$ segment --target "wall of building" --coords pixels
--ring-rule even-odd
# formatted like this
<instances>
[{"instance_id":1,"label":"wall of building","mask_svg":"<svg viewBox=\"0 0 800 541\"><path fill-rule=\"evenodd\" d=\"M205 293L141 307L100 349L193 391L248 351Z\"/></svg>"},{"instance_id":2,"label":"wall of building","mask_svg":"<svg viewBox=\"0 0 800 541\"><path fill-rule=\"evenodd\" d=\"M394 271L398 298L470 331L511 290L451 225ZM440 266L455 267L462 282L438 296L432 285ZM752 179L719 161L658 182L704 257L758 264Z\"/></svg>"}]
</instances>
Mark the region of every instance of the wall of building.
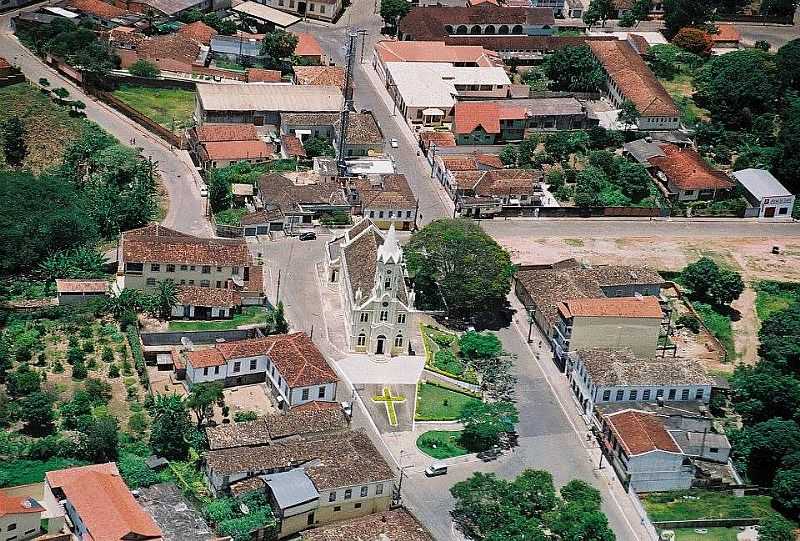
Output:
<instances>
[{"instance_id":1,"label":"wall of building","mask_svg":"<svg viewBox=\"0 0 800 541\"><path fill-rule=\"evenodd\" d=\"M247 376L253 374L263 373L267 371L267 356L263 356L248 357L229 360L225 365L200 368L193 368L191 365L187 366L187 380L192 384L214 381L224 381L226 378ZM255 361L255 367L251 369L251 361ZM235 369L238 362L238 370Z\"/></svg>"},{"instance_id":2,"label":"wall of building","mask_svg":"<svg viewBox=\"0 0 800 541\"><path fill-rule=\"evenodd\" d=\"M186 310L187 306L189 310L188 318L195 318L195 305L186 305L178 304L172 308L171 313L173 318L186 318ZM231 317L232 313L231 309L227 307L211 307L211 318L226 318Z\"/></svg>"},{"instance_id":3,"label":"wall of building","mask_svg":"<svg viewBox=\"0 0 800 541\"><path fill-rule=\"evenodd\" d=\"M0 516L0 541L24 541L36 537L40 531L41 513L23 513L13 514L14 513Z\"/></svg>"},{"instance_id":4,"label":"wall of building","mask_svg":"<svg viewBox=\"0 0 800 541\"><path fill-rule=\"evenodd\" d=\"M319 386L311 386L292 388L290 391L290 405L295 406L313 401L336 401L336 383L330 383ZM305 399L304 392L306 393Z\"/></svg>"},{"instance_id":5,"label":"wall of building","mask_svg":"<svg viewBox=\"0 0 800 541\"><path fill-rule=\"evenodd\" d=\"M687 489L691 487L691 483L694 477L692 466L683 466L684 455L658 451L649 453L632 457L628 460L626 470L630 476L630 487L638 492L665 491Z\"/></svg>"},{"instance_id":6,"label":"wall of building","mask_svg":"<svg viewBox=\"0 0 800 541\"><path fill-rule=\"evenodd\" d=\"M60 293L58 296L58 303L61 305L83 304L92 300L103 299L107 296L101 293L70 294Z\"/></svg>"},{"instance_id":7,"label":"wall of building","mask_svg":"<svg viewBox=\"0 0 800 541\"><path fill-rule=\"evenodd\" d=\"M154 271L152 266L156 263L147 262L143 263L143 272L129 271L127 261L124 276L124 287L142 290L156 288L158 282L169 279L180 285L203 287L203 281L208 281L208 287L224 287L225 282L235 276L244 280L246 268L249 272L249 267L217 266L207 265L209 273L202 273L204 265L185 265L175 264L175 272L167 272L167 263L158 263L160 270Z\"/></svg>"}]
</instances>

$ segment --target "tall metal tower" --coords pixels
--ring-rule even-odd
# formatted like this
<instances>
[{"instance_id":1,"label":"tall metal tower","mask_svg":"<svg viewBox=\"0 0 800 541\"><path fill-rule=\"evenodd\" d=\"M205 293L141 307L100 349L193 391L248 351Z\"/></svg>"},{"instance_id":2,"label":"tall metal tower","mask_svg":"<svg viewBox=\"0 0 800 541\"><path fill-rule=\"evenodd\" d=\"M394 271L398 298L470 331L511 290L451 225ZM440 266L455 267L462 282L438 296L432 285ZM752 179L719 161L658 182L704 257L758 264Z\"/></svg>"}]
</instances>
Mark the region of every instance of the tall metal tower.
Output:
<instances>
[{"instance_id":1,"label":"tall metal tower","mask_svg":"<svg viewBox=\"0 0 800 541\"><path fill-rule=\"evenodd\" d=\"M348 32L348 42L346 56L345 84L344 89L344 107L340 114L340 134L337 149L337 164L339 175L343 177L346 173L345 146L349 125L349 113L353 108L353 94L351 90L354 66L356 57L356 46L359 35L361 35L363 40L367 30L357 30Z\"/></svg>"}]
</instances>

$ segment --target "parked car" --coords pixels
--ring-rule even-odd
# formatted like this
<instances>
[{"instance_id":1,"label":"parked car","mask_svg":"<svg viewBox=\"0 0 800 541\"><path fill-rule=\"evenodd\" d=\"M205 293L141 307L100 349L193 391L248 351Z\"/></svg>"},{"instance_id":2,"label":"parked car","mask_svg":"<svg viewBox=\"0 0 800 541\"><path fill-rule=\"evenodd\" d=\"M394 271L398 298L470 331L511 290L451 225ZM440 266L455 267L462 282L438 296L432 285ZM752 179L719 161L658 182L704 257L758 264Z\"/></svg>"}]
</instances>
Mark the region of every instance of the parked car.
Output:
<instances>
[{"instance_id":1,"label":"parked car","mask_svg":"<svg viewBox=\"0 0 800 541\"><path fill-rule=\"evenodd\" d=\"M299 236L299 240L302 241L315 240L317 237L315 232L311 231L309 232L305 232L300 234Z\"/></svg>"},{"instance_id":2,"label":"parked car","mask_svg":"<svg viewBox=\"0 0 800 541\"><path fill-rule=\"evenodd\" d=\"M200 193L201 197L205 198L208 197L208 188L204 186L200 188Z\"/></svg>"},{"instance_id":3,"label":"parked car","mask_svg":"<svg viewBox=\"0 0 800 541\"><path fill-rule=\"evenodd\" d=\"M445 464L439 462L435 462L430 465L424 470L424 474L428 477L432 477L447 474L448 468Z\"/></svg>"},{"instance_id":4,"label":"parked car","mask_svg":"<svg viewBox=\"0 0 800 541\"><path fill-rule=\"evenodd\" d=\"M391 140L390 138L390 146L393 148L397 148L399 147L399 143L397 139L396 138L392 138Z\"/></svg>"},{"instance_id":5,"label":"parked car","mask_svg":"<svg viewBox=\"0 0 800 541\"><path fill-rule=\"evenodd\" d=\"M490 449L477 453L477 458L481 459L482 461L487 462L495 460L502 454L502 450L499 447L495 446Z\"/></svg>"}]
</instances>

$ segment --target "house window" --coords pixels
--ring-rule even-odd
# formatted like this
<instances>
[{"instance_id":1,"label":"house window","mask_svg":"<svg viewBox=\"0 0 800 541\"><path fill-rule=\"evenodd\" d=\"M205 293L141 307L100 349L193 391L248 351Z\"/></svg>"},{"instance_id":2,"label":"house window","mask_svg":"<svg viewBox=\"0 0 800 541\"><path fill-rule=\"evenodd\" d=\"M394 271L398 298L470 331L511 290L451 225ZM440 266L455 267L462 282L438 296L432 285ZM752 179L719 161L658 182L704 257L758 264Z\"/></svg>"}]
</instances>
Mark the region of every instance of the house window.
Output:
<instances>
[{"instance_id":1,"label":"house window","mask_svg":"<svg viewBox=\"0 0 800 541\"><path fill-rule=\"evenodd\" d=\"M141 263L126 263L126 272L132 273L141 274L143 270L143 264Z\"/></svg>"},{"instance_id":2,"label":"house window","mask_svg":"<svg viewBox=\"0 0 800 541\"><path fill-rule=\"evenodd\" d=\"M362 507L362 503L355 503L354 506L355 509L358 509Z\"/></svg>"},{"instance_id":3,"label":"house window","mask_svg":"<svg viewBox=\"0 0 800 541\"><path fill-rule=\"evenodd\" d=\"M368 487L366 486L362 486L360 490L360 493L361 497L366 497L368 494Z\"/></svg>"},{"instance_id":4,"label":"house window","mask_svg":"<svg viewBox=\"0 0 800 541\"><path fill-rule=\"evenodd\" d=\"M222 268L221 266L217 266L216 268L216 272L222 272Z\"/></svg>"},{"instance_id":5,"label":"house window","mask_svg":"<svg viewBox=\"0 0 800 541\"><path fill-rule=\"evenodd\" d=\"M384 211L379 211L379 218L383 218L384 216Z\"/></svg>"},{"instance_id":6,"label":"house window","mask_svg":"<svg viewBox=\"0 0 800 541\"><path fill-rule=\"evenodd\" d=\"M302 390L301 396L301 400L306 401L309 399L309 389L306 388Z\"/></svg>"},{"instance_id":7,"label":"house window","mask_svg":"<svg viewBox=\"0 0 800 541\"><path fill-rule=\"evenodd\" d=\"M210 281L208 280L201 280L200 283L200 287L202 287L206 288L210 287Z\"/></svg>"},{"instance_id":8,"label":"house window","mask_svg":"<svg viewBox=\"0 0 800 541\"><path fill-rule=\"evenodd\" d=\"M231 271L232 275L238 275L240 271L239 267L234 266Z\"/></svg>"},{"instance_id":9,"label":"house window","mask_svg":"<svg viewBox=\"0 0 800 541\"><path fill-rule=\"evenodd\" d=\"M176 268L174 264L167 264L166 267L166 272L170 273L174 273L176 270Z\"/></svg>"},{"instance_id":10,"label":"house window","mask_svg":"<svg viewBox=\"0 0 800 541\"><path fill-rule=\"evenodd\" d=\"M160 264L154 263L153 263L150 265L152 273L153 272L160 272Z\"/></svg>"},{"instance_id":11,"label":"house window","mask_svg":"<svg viewBox=\"0 0 800 541\"><path fill-rule=\"evenodd\" d=\"M788 210L788 207L783 207L779 209L778 213L779 215L783 215L787 214Z\"/></svg>"},{"instance_id":12,"label":"house window","mask_svg":"<svg viewBox=\"0 0 800 541\"><path fill-rule=\"evenodd\" d=\"M393 218L394 214L395 213L391 210L389 211L388 212L388 218Z\"/></svg>"},{"instance_id":13,"label":"house window","mask_svg":"<svg viewBox=\"0 0 800 541\"><path fill-rule=\"evenodd\" d=\"M631 401L633 401L637 400L637 398L638 392L635 390L631 390L629 393L629 398L627 398Z\"/></svg>"},{"instance_id":14,"label":"house window","mask_svg":"<svg viewBox=\"0 0 800 541\"><path fill-rule=\"evenodd\" d=\"M704 396L704 389L701 388L696 390L695 399L696 400L702 400Z\"/></svg>"},{"instance_id":15,"label":"house window","mask_svg":"<svg viewBox=\"0 0 800 541\"><path fill-rule=\"evenodd\" d=\"M409 218L411 217L412 211L408 210L410 211L406 211L406 217Z\"/></svg>"},{"instance_id":16,"label":"house window","mask_svg":"<svg viewBox=\"0 0 800 541\"><path fill-rule=\"evenodd\" d=\"M321 5L320 8L320 13L324 14L325 12L325 5Z\"/></svg>"},{"instance_id":17,"label":"house window","mask_svg":"<svg viewBox=\"0 0 800 541\"><path fill-rule=\"evenodd\" d=\"M289 0L289 6L290 8L294 8L295 6L295 1L293 0Z\"/></svg>"},{"instance_id":18,"label":"house window","mask_svg":"<svg viewBox=\"0 0 800 541\"><path fill-rule=\"evenodd\" d=\"M664 392L664 390L662 389L658 389L656 392L656 398L663 398Z\"/></svg>"},{"instance_id":19,"label":"house window","mask_svg":"<svg viewBox=\"0 0 800 541\"><path fill-rule=\"evenodd\" d=\"M7 531L11 531L16 530L17 525L15 524L17 523L10 523L7 528Z\"/></svg>"},{"instance_id":20,"label":"house window","mask_svg":"<svg viewBox=\"0 0 800 541\"><path fill-rule=\"evenodd\" d=\"M364 333L363 332L359 334L357 338L357 346L365 346L365 344L366 338Z\"/></svg>"},{"instance_id":21,"label":"house window","mask_svg":"<svg viewBox=\"0 0 800 541\"><path fill-rule=\"evenodd\" d=\"M214 369L214 374L217 375L218 375L220 371L220 367L219 366L215 366Z\"/></svg>"},{"instance_id":22,"label":"house window","mask_svg":"<svg viewBox=\"0 0 800 541\"><path fill-rule=\"evenodd\" d=\"M195 284L195 280L191 279L188 282L188 283L190 286L194 286Z\"/></svg>"},{"instance_id":23,"label":"house window","mask_svg":"<svg viewBox=\"0 0 800 541\"><path fill-rule=\"evenodd\" d=\"M323 399L321 398L325 398L325 392L326 390L324 386L323 387L319 387L318 392L318 398Z\"/></svg>"},{"instance_id":24,"label":"house window","mask_svg":"<svg viewBox=\"0 0 800 541\"><path fill-rule=\"evenodd\" d=\"M188 265L181 265L180 268L181 271L187 271L188 269Z\"/></svg>"},{"instance_id":25,"label":"house window","mask_svg":"<svg viewBox=\"0 0 800 541\"><path fill-rule=\"evenodd\" d=\"M196 270L196 266L195 265L191 265L189 270L191 271L195 271Z\"/></svg>"},{"instance_id":26,"label":"house window","mask_svg":"<svg viewBox=\"0 0 800 541\"><path fill-rule=\"evenodd\" d=\"M186 280L185 279L181 279L180 281L180 285L182 285L182 286L186 284Z\"/></svg>"},{"instance_id":27,"label":"house window","mask_svg":"<svg viewBox=\"0 0 800 541\"><path fill-rule=\"evenodd\" d=\"M204 274L209 274L211 271L211 267L206 265L205 265L203 266L202 267L202 271L200 271Z\"/></svg>"},{"instance_id":28,"label":"house window","mask_svg":"<svg viewBox=\"0 0 800 541\"><path fill-rule=\"evenodd\" d=\"M363 322L368 322L369 318L369 313L367 312L361 312L360 317L360 321Z\"/></svg>"},{"instance_id":29,"label":"house window","mask_svg":"<svg viewBox=\"0 0 800 541\"><path fill-rule=\"evenodd\" d=\"M234 362L233 371L235 373L240 372L241 368L241 362L239 361Z\"/></svg>"},{"instance_id":30,"label":"house window","mask_svg":"<svg viewBox=\"0 0 800 541\"><path fill-rule=\"evenodd\" d=\"M216 282L216 288L221 288L222 286L222 282L218 280Z\"/></svg>"},{"instance_id":31,"label":"house window","mask_svg":"<svg viewBox=\"0 0 800 541\"><path fill-rule=\"evenodd\" d=\"M154 278L147 278L146 281L146 285L149 286L155 286L156 284L156 279Z\"/></svg>"},{"instance_id":32,"label":"house window","mask_svg":"<svg viewBox=\"0 0 800 541\"><path fill-rule=\"evenodd\" d=\"M604 401L609 401L611 392L610 390L606 390L603 392L602 399Z\"/></svg>"},{"instance_id":33,"label":"house window","mask_svg":"<svg viewBox=\"0 0 800 541\"><path fill-rule=\"evenodd\" d=\"M329 495L329 502L333 502L336 501L336 492L331 492Z\"/></svg>"},{"instance_id":34,"label":"house window","mask_svg":"<svg viewBox=\"0 0 800 541\"><path fill-rule=\"evenodd\" d=\"M384 310L383 310L380 312L380 316L379 320L382 321L387 321L388 319L388 311Z\"/></svg>"},{"instance_id":35,"label":"house window","mask_svg":"<svg viewBox=\"0 0 800 541\"><path fill-rule=\"evenodd\" d=\"M719 448L711 447L710 449L709 447L709 452L715 454L719 452Z\"/></svg>"},{"instance_id":36,"label":"house window","mask_svg":"<svg viewBox=\"0 0 800 541\"><path fill-rule=\"evenodd\" d=\"M642 400L646 400L645 401L650 399L651 392L649 389L645 389L647 390L644 390L642 396Z\"/></svg>"},{"instance_id":37,"label":"house window","mask_svg":"<svg viewBox=\"0 0 800 541\"><path fill-rule=\"evenodd\" d=\"M314 524L314 512L310 512L307 518L307 525L309 525L310 526Z\"/></svg>"},{"instance_id":38,"label":"house window","mask_svg":"<svg viewBox=\"0 0 800 541\"><path fill-rule=\"evenodd\" d=\"M619 390L616 392L615 399L616 401L620 401L623 400L624 396L624 392L623 390Z\"/></svg>"},{"instance_id":39,"label":"house window","mask_svg":"<svg viewBox=\"0 0 800 541\"><path fill-rule=\"evenodd\" d=\"M283 7L284 5L284 0L279 0L278 2L278 6Z\"/></svg>"},{"instance_id":40,"label":"house window","mask_svg":"<svg viewBox=\"0 0 800 541\"><path fill-rule=\"evenodd\" d=\"M384 289L391 289L391 282L390 280L386 280L384 283Z\"/></svg>"},{"instance_id":41,"label":"house window","mask_svg":"<svg viewBox=\"0 0 800 541\"><path fill-rule=\"evenodd\" d=\"M372 209L369 213L369 217L372 218L376 217L375 216L375 211L373 210Z\"/></svg>"},{"instance_id":42,"label":"house window","mask_svg":"<svg viewBox=\"0 0 800 541\"><path fill-rule=\"evenodd\" d=\"M311 3L309 3L308 11L313 12L315 11L315 4Z\"/></svg>"},{"instance_id":43,"label":"house window","mask_svg":"<svg viewBox=\"0 0 800 541\"><path fill-rule=\"evenodd\" d=\"M406 314L404 313L399 313L397 319L397 323L400 324L404 324L406 321Z\"/></svg>"},{"instance_id":44,"label":"house window","mask_svg":"<svg viewBox=\"0 0 800 541\"><path fill-rule=\"evenodd\" d=\"M670 389L668 395L668 400L674 400L676 396L676 389Z\"/></svg>"},{"instance_id":45,"label":"house window","mask_svg":"<svg viewBox=\"0 0 800 541\"><path fill-rule=\"evenodd\" d=\"M681 396L681 400L685 401L689 399L690 391L689 389L683 389L682 392Z\"/></svg>"},{"instance_id":46,"label":"house window","mask_svg":"<svg viewBox=\"0 0 800 541\"><path fill-rule=\"evenodd\" d=\"M384 485L380 484L376 486L376 489L375 494L378 495L382 495L383 493L383 486Z\"/></svg>"},{"instance_id":47,"label":"house window","mask_svg":"<svg viewBox=\"0 0 800 541\"><path fill-rule=\"evenodd\" d=\"M346 488L344 495L344 499L351 499L352 495L352 489L348 488L347 490Z\"/></svg>"},{"instance_id":48,"label":"house window","mask_svg":"<svg viewBox=\"0 0 800 541\"><path fill-rule=\"evenodd\" d=\"M685 190L683 195L690 196L694 195L694 190Z\"/></svg>"},{"instance_id":49,"label":"house window","mask_svg":"<svg viewBox=\"0 0 800 541\"><path fill-rule=\"evenodd\" d=\"M206 376L209 374L209 367L204 367L203 371L203 375Z\"/></svg>"},{"instance_id":50,"label":"house window","mask_svg":"<svg viewBox=\"0 0 800 541\"><path fill-rule=\"evenodd\" d=\"M403 339L402 334L398 334L395 339L394 343L395 347L402 347L403 343Z\"/></svg>"},{"instance_id":51,"label":"house window","mask_svg":"<svg viewBox=\"0 0 800 541\"><path fill-rule=\"evenodd\" d=\"M257 369L257 359L251 359L249 368L252 372L253 371Z\"/></svg>"},{"instance_id":52,"label":"house window","mask_svg":"<svg viewBox=\"0 0 800 541\"><path fill-rule=\"evenodd\" d=\"M282 378L279 374L278 379L278 387L280 388L282 385Z\"/></svg>"},{"instance_id":53,"label":"house window","mask_svg":"<svg viewBox=\"0 0 800 541\"><path fill-rule=\"evenodd\" d=\"M335 511L333 512L337 512L341 510L341 506L335 506L333 510Z\"/></svg>"}]
</instances>

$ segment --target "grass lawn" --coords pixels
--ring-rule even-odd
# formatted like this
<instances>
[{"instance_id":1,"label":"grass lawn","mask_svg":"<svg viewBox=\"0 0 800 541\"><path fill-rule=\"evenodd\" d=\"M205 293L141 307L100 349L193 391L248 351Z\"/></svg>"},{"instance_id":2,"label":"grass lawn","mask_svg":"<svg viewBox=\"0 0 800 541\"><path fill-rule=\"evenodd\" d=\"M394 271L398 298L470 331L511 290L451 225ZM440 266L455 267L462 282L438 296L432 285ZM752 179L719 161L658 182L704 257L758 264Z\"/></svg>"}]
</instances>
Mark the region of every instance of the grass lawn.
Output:
<instances>
[{"instance_id":1,"label":"grass lawn","mask_svg":"<svg viewBox=\"0 0 800 541\"><path fill-rule=\"evenodd\" d=\"M4 121L13 116L18 116L24 123L28 153L23 163L23 168L27 168L37 173L50 166L61 162L65 148L83 132L86 121L81 118L70 116L68 107L59 106L52 102L50 98L25 83L8 86L0 89L0 122ZM0 148L0 169L5 163L4 154Z\"/></svg>"},{"instance_id":2,"label":"grass lawn","mask_svg":"<svg viewBox=\"0 0 800 541\"><path fill-rule=\"evenodd\" d=\"M719 528L707 528L707 533L700 534L695 532L693 528L687 528L675 529L675 541L736 541L739 530L736 528L717 527Z\"/></svg>"},{"instance_id":3,"label":"grass lawn","mask_svg":"<svg viewBox=\"0 0 800 541\"><path fill-rule=\"evenodd\" d=\"M426 366L430 369L441 372L456 379L470 383L477 384L477 376L474 369L468 366L466 361L459 356L459 336L427 325L420 325L426 353ZM441 350L450 351L452 356L435 355ZM444 341L451 340L449 347L444 345ZM437 339L442 341L442 345L436 342Z\"/></svg>"},{"instance_id":4,"label":"grass lawn","mask_svg":"<svg viewBox=\"0 0 800 541\"><path fill-rule=\"evenodd\" d=\"M730 316L718 312L713 306L695 301L692 305L700 316L703 322L712 334L721 342L725 349L730 360L734 359L736 355Z\"/></svg>"},{"instance_id":5,"label":"grass lawn","mask_svg":"<svg viewBox=\"0 0 800 541\"><path fill-rule=\"evenodd\" d=\"M24 459L5 461L0 466L0 486L6 486L10 487L42 482L46 472L86 464L86 462L67 458L54 457L45 461Z\"/></svg>"},{"instance_id":6,"label":"grass lawn","mask_svg":"<svg viewBox=\"0 0 800 541\"><path fill-rule=\"evenodd\" d=\"M224 320L202 321L171 321L168 328L173 331L223 330L235 328L239 326L245 325L264 324L267 320L268 312L259 307L244 307L241 314L236 314L233 318Z\"/></svg>"},{"instance_id":7,"label":"grass lawn","mask_svg":"<svg viewBox=\"0 0 800 541\"><path fill-rule=\"evenodd\" d=\"M756 311L759 319L764 322L772 313L785 309L794 302L800 302L800 283L763 281L756 284L757 297L756 300Z\"/></svg>"},{"instance_id":8,"label":"grass lawn","mask_svg":"<svg viewBox=\"0 0 800 541\"><path fill-rule=\"evenodd\" d=\"M214 215L215 221L219 224L235 226L240 226L240 219L249 212L244 208L231 208L219 212Z\"/></svg>"},{"instance_id":9,"label":"grass lawn","mask_svg":"<svg viewBox=\"0 0 800 541\"><path fill-rule=\"evenodd\" d=\"M113 93L114 96L154 121L176 133L181 131L192 124L192 116L195 106L195 92L181 89L163 89L123 85Z\"/></svg>"},{"instance_id":10,"label":"grass lawn","mask_svg":"<svg viewBox=\"0 0 800 541\"><path fill-rule=\"evenodd\" d=\"M718 518L761 518L778 513L770 507L771 498L767 496L745 496L738 498L730 494L722 492L699 490L690 490L665 493L653 493L642 496L642 503L651 520L656 522L663 521L686 520ZM692 497L698 499L686 499Z\"/></svg>"},{"instance_id":11,"label":"grass lawn","mask_svg":"<svg viewBox=\"0 0 800 541\"><path fill-rule=\"evenodd\" d=\"M456 420L459 416L463 408L467 403L480 401L479 399L461 392L455 391L428 383L421 383L418 388L416 414L415 419L424 421L427 420L435 421Z\"/></svg>"},{"instance_id":12,"label":"grass lawn","mask_svg":"<svg viewBox=\"0 0 800 541\"><path fill-rule=\"evenodd\" d=\"M440 431L432 430L424 433L417 438L416 445L425 454L435 459L442 459L465 455L470 452L459 444L462 431Z\"/></svg>"}]
</instances>

